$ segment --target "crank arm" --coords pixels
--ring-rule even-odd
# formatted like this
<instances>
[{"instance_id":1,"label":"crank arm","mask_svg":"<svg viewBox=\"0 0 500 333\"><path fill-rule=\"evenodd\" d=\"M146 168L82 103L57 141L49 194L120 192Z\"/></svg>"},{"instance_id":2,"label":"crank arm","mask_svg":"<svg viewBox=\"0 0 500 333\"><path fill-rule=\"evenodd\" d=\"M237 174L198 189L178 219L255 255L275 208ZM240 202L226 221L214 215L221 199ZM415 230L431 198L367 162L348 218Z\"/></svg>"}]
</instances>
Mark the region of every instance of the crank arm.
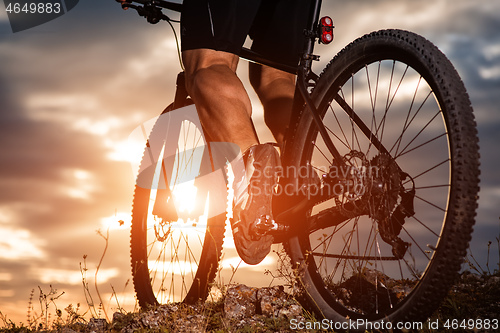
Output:
<instances>
[{"instance_id":1,"label":"crank arm","mask_svg":"<svg viewBox=\"0 0 500 333\"><path fill-rule=\"evenodd\" d=\"M332 207L323 210L313 216L309 218L308 224L309 224L308 232L312 233L319 230L337 226L344 222L353 218L356 218L342 213L338 207ZM359 199L351 203L346 203L346 207L349 207L351 205L356 205L356 201L359 201L363 199ZM356 216L368 215L368 212L364 212Z\"/></svg>"}]
</instances>

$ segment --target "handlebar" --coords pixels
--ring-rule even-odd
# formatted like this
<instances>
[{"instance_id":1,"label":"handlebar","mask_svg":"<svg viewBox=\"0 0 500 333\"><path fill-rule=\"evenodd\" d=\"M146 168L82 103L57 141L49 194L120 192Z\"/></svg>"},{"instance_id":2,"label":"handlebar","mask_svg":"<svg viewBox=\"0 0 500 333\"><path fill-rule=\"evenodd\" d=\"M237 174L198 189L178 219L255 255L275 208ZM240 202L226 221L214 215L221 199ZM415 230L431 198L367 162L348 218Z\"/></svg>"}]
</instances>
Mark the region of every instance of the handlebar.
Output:
<instances>
[{"instance_id":1,"label":"handlebar","mask_svg":"<svg viewBox=\"0 0 500 333\"><path fill-rule=\"evenodd\" d=\"M181 12L182 8L182 4L163 0L115 0L118 2L122 3L122 7L125 9L131 7L130 5L133 5L134 2L144 5L158 7L178 12Z\"/></svg>"},{"instance_id":2,"label":"handlebar","mask_svg":"<svg viewBox=\"0 0 500 333\"><path fill-rule=\"evenodd\" d=\"M182 4L163 0L115 0L120 3L124 10L131 8L136 10L140 16L145 17L150 24L155 24L162 20L177 22L177 21L170 19L167 15L163 14L162 9L166 9L171 10L177 12L181 12L182 8ZM135 3L140 5L133 4Z\"/></svg>"}]
</instances>

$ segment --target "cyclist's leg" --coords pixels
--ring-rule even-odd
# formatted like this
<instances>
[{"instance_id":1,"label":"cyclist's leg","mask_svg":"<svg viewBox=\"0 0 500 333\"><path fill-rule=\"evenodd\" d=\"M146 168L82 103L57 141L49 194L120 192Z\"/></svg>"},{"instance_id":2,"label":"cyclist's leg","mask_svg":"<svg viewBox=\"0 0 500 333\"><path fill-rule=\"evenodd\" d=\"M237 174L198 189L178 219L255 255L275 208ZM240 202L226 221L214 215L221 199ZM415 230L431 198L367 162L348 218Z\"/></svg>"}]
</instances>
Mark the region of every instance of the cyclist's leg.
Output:
<instances>
[{"instance_id":1,"label":"cyclist's leg","mask_svg":"<svg viewBox=\"0 0 500 333\"><path fill-rule=\"evenodd\" d=\"M268 59L283 64L294 66L298 64L304 43L304 31L306 27L311 0L277 0L273 1L262 2L250 34L253 40L251 49ZM295 89L295 75L272 68L251 63L249 68L250 80L264 107L265 121L279 144L283 143L284 134L289 122Z\"/></svg>"},{"instance_id":2,"label":"cyclist's leg","mask_svg":"<svg viewBox=\"0 0 500 333\"><path fill-rule=\"evenodd\" d=\"M230 53L208 49L184 50L182 54L186 75L186 88L196 104L199 116L205 130L212 141L231 142L237 144L243 152L253 145L259 144L254 130L251 118L251 104L247 93L242 83L236 75L235 71L238 63L238 56Z\"/></svg>"},{"instance_id":3,"label":"cyclist's leg","mask_svg":"<svg viewBox=\"0 0 500 333\"><path fill-rule=\"evenodd\" d=\"M243 158L238 160L244 167L233 168L235 193L242 193L236 196L233 212L232 228L236 246L239 254L244 261L251 264L257 264L269 253L273 239L271 235L253 234L254 225L263 225L267 227L272 220L271 202L275 179L275 171L280 158L277 152L270 144L259 145L251 119L251 102L242 84L235 74L239 53L257 11L259 2L251 1L240 1L208 2L204 0L191 0L184 3L181 22L183 50L183 59L185 64L187 77L187 89L196 104L202 125L213 141L231 142L237 144L243 152Z\"/></svg>"},{"instance_id":4,"label":"cyclist's leg","mask_svg":"<svg viewBox=\"0 0 500 333\"><path fill-rule=\"evenodd\" d=\"M273 134L276 140L279 144L283 143L285 131L288 126L292 107L295 88L295 75L288 73L266 66L261 65L254 63L249 63L249 71L250 81L264 107L264 116L266 124Z\"/></svg>"},{"instance_id":5,"label":"cyclist's leg","mask_svg":"<svg viewBox=\"0 0 500 333\"><path fill-rule=\"evenodd\" d=\"M253 232L254 226L262 224L266 227L272 220L272 189L276 182L274 170L279 163L279 155L272 145L259 145L251 119L251 106L249 98L241 82L237 77L235 73L238 57L230 53L205 49L194 49L187 51L183 51L183 60L185 64L187 89L195 102L202 125L213 141L231 142L237 144L244 153L242 158L233 171L235 193L242 193L236 196L232 222L231 222L236 248L241 258L248 264L256 264L262 261L269 252L274 238L269 235L260 235Z\"/></svg>"}]
</instances>

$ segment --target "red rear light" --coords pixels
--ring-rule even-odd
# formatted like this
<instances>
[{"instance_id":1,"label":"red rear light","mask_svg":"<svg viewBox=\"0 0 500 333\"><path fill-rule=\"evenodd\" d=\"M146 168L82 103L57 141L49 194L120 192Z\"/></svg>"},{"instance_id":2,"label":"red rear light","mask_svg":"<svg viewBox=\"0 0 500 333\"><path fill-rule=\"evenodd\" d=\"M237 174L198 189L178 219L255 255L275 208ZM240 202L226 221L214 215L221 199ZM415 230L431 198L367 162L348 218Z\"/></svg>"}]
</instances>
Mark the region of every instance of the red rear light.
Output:
<instances>
[{"instance_id":1,"label":"red rear light","mask_svg":"<svg viewBox=\"0 0 500 333\"><path fill-rule=\"evenodd\" d=\"M333 25L333 21L330 17L326 16L320 19L320 43L327 44L328 44L333 41L334 36L333 35L333 30L334 26Z\"/></svg>"}]
</instances>

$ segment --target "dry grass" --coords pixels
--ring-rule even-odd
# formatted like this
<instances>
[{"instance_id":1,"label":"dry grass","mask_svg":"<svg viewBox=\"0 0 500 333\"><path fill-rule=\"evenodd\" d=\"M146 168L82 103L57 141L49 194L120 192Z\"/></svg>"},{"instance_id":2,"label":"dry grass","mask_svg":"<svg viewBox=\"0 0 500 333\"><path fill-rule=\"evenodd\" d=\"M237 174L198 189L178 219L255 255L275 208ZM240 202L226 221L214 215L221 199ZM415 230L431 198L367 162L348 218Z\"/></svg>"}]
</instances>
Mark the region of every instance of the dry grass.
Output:
<instances>
[{"instance_id":1,"label":"dry grass","mask_svg":"<svg viewBox=\"0 0 500 333\"><path fill-rule=\"evenodd\" d=\"M193 306L174 304L150 309L143 311L125 312L121 307L116 296L111 300L119 311L113 314L107 313L104 306L99 293L97 279L100 263L94 273L95 281L94 288L100 302L95 303L87 277L88 270L85 255L80 266L83 289L87 304L84 310L80 304L62 307L57 303L64 292L50 286L50 290L33 289L27 304L26 323L17 324L8 319L8 316L0 311L0 332L63 332L67 333L82 332L159 332L190 331L195 324L197 330L209 332L282 332L290 330L290 322L284 318L268 318L259 316L249 324L235 329L237 324L223 317L223 304L227 286L216 280L216 288L222 293L222 297L209 299L206 303ZM442 323L453 320L472 319L497 319L500 312L500 260L495 265L495 269L490 266L491 241L487 245L488 255L485 268L480 265L470 250L465 262L466 268L458 281L430 320ZM289 264L285 251L276 252L279 260L275 271L264 272L282 283L290 294L296 295L295 273ZM101 264L106 252L110 234L97 233L104 239L106 245L100 260ZM304 310L303 316L308 320L314 320L314 316ZM431 330L427 328L420 332L447 332L447 329ZM495 239L500 258L500 236ZM459 328L453 332L470 332L470 330Z\"/></svg>"}]
</instances>

